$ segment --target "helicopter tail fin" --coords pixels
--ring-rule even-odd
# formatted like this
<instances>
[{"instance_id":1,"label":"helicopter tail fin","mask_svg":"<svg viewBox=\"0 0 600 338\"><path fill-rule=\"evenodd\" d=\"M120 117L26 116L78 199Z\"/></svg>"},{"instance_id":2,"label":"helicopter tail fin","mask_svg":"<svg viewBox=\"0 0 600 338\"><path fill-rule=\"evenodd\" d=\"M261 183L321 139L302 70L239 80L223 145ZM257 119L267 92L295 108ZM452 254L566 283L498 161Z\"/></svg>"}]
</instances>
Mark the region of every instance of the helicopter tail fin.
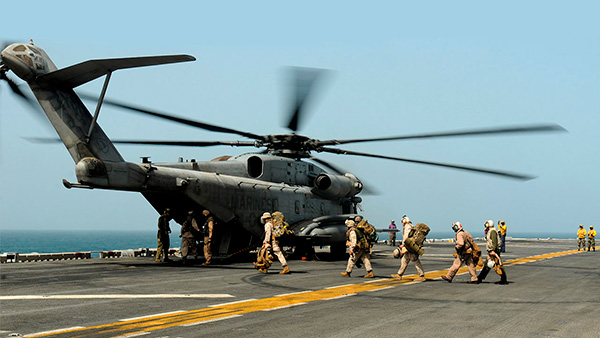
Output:
<instances>
[{"instance_id":1,"label":"helicopter tail fin","mask_svg":"<svg viewBox=\"0 0 600 338\"><path fill-rule=\"evenodd\" d=\"M72 89L106 74L106 80L101 96L103 98L111 75L114 70L196 60L190 55L169 55L163 56L139 57L110 59L90 60L68 67L51 71L37 76L33 81L29 81L31 88L50 121L56 130L61 140L65 144L75 163L79 163L83 158L95 158L102 161L117 162L124 161L114 145L96 122L100 107L97 107L95 116L92 116L80 99Z\"/></svg>"}]
</instances>

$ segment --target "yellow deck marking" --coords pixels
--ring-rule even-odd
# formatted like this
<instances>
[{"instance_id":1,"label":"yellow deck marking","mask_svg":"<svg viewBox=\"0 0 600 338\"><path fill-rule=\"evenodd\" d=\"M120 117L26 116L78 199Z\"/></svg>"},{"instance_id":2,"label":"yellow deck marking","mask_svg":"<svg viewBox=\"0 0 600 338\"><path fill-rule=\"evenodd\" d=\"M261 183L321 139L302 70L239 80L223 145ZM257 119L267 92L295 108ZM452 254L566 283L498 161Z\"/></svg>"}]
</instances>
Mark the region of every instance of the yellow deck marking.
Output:
<instances>
[{"instance_id":1,"label":"yellow deck marking","mask_svg":"<svg viewBox=\"0 0 600 338\"><path fill-rule=\"evenodd\" d=\"M354 284L344 285L313 291L301 292L259 299L251 299L244 301L225 304L194 310L175 313L143 317L143 318L83 328L75 328L25 336L30 338L37 337L60 336L78 338L97 336L110 337L139 334L181 325L193 325L220 319L234 318L249 313L280 308L285 308L321 300L330 300L342 298L363 292L379 290L407 284L415 284L414 280L419 276L416 275L405 276L402 280L390 279L383 279ZM512 260L504 262L505 266L526 263L577 253L577 250L566 251L539 255ZM425 273L425 278L430 279L435 279L447 274L447 269ZM468 271L466 267L461 267L457 273L463 273Z\"/></svg>"}]
</instances>

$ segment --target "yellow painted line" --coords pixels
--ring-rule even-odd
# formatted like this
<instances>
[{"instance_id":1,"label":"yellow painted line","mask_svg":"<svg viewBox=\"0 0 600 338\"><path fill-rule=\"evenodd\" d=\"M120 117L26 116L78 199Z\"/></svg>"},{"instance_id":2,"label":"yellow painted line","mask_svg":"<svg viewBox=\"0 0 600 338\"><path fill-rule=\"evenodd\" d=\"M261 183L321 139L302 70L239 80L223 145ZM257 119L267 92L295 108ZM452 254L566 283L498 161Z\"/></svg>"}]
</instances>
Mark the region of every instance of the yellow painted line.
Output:
<instances>
[{"instance_id":1,"label":"yellow painted line","mask_svg":"<svg viewBox=\"0 0 600 338\"><path fill-rule=\"evenodd\" d=\"M350 284L313 291L306 291L260 299L251 299L239 302L235 302L194 310L168 314L157 315L124 321L83 328L74 328L66 330L35 334L26 337L37 337L60 336L72 338L95 337L111 337L135 335L176 326L188 325L194 325L218 320L238 317L244 314L290 307L321 300L330 300L343 298L363 292L382 290L401 285L413 284L418 275L405 276L402 280L390 279L379 279L356 284ZM576 253L579 251L571 250L522 258L506 261L505 265L522 264ZM447 269L425 273L425 278L430 279L435 279L447 274ZM461 267L457 273L463 273L468 271L466 267Z\"/></svg>"}]
</instances>

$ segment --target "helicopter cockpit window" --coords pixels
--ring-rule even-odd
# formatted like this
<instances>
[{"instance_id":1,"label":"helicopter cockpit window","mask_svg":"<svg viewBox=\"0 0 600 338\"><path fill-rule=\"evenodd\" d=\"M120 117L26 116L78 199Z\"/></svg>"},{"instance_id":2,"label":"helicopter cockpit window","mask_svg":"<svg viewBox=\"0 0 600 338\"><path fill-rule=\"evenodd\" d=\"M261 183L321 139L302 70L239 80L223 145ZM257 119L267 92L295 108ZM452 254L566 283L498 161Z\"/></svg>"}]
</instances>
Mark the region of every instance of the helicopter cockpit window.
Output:
<instances>
[{"instance_id":1,"label":"helicopter cockpit window","mask_svg":"<svg viewBox=\"0 0 600 338\"><path fill-rule=\"evenodd\" d=\"M18 52L22 52L26 50L25 46L23 45L18 45L13 48L13 51Z\"/></svg>"},{"instance_id":2,"label":"helicopter cockpit window","mask_svg":"<svg viewBox=\"0 0 600 338\"><path fill-rule=\"evenodd\" d=\"M37 49L31 46L29 46L29 49L35 53L38 54L42 54Z\"/></svg>"},{"instance_id":3,"label":"helicopter cockpit window","mask_svg":"<svg viewBox=\"0 0 600 338\"><path fill-rule=\"evenodd\" d=\"M253 178L256 178L262 175L263 171L263 163L261 158L256 156L251 156L253 157L248 158L247 165L248 175Z\"/></svg>"},{"instance_id":4,"label":"helicopter cockpit window","mask_svg":"<svg viewBox=\"0 0 600 338\"><path fill-rule=\"evenodd\" d=\"M33 66L33 63L30 57L26 55L18 54L20 55L15 55L24 61L30 66Z\"/></svg>"}]
</instances>

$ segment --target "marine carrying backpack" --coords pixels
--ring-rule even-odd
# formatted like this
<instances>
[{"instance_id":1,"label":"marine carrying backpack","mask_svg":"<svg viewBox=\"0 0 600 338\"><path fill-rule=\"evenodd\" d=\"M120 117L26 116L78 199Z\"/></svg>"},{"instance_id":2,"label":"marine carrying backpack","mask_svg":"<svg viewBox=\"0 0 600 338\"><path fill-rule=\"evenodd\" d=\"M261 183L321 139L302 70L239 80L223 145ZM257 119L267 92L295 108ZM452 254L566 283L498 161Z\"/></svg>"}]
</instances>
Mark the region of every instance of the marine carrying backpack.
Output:
<instances>
[{"instance_id":1,"label":"marine carrying backpack","mask_svg":"<svg viewBox=\"0 0 600 338\"><path fill-rule=\"evenodd\" d=\"M287 233L287 228L289 224L285 221L283 213L277 211L272 214L273 218L272 222L273 226L273 232L272 230L273 237L277 239L278 238L282 236Z\"/></svg>"},{"instance_id":2,"label":"marine carrying backpack","mask_svg":"<svg viewBox=\"0 0 600 338\"><path fill-rule=\"evenodd\" d=\"M422 247L428 233L429 233L430 229L426 224L422 223L418 223L416 226L411 229L407 237L404 241L405 247L411 252L421 255L425 252Z\"/></svg>"},{"instance_id":3,"label":"marine carrying backpack","mask_svg":"<svg viewBox=\"0 0 600 338\"><path fill-rule=\"evenodd\" d=\"M371 224L367 222L368 221L364 219L359 222L357 228L362 231L367 241L370 245L377 242L378 238L378 236L376 230Z\"/></svg>"}]
</instances>

